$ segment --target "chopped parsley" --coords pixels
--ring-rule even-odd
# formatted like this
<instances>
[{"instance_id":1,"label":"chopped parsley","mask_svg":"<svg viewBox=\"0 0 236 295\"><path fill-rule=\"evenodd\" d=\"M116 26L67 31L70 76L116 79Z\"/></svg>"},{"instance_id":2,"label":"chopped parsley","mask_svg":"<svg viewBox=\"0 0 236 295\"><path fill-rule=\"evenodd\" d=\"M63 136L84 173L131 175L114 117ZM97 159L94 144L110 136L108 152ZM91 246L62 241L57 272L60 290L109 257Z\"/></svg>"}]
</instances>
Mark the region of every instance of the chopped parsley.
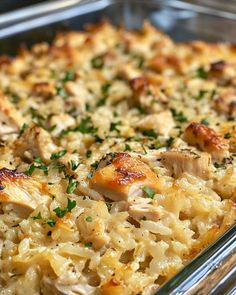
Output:
<instances>
[{"instance_id":1,"label":"chopped parsley","mask_svg":"<svg viewBox=\"0 0 236 295\"><path fill-rule=\"evenodd\" d=\"M101 69L104 65L104 63L103 56L99 55L91 59L91 66L96 69Z\"/></svg>"},{"instance_id":2,"label":"chopped parsley","mask_svg":"<svg viewBox=\"0 0 236 295\"><path fill-rule=\"evenodd\" d=\"M124 151L131 151L131 149L130 144L129 146L126 142Z\"/></svg>"},{"instance_id":3,"label":"chopped parsley","mask_svg":"<svg viewBox=\"0 0 236 295\"><path fill-rule=\"evenodd\" d=\"M215 169L216 168L225 168L225 164L221 163L214 162Z\"/></svg>"},{"instance_id":4,"label":"chopped parsley","mask_svg":"<svg viewBox=\"0 0 236 295\"><path fill-rule=\"evenodd\" d=\"M42 219L41 213L40 211L37 215L32 217L33 221L34 220Z\"/></svg>"},{"instance_id":5,"label":"chopped parsley","mask_svg":"<svg viewBox=\"0 0 236 295\"><path fill-rule=\"evenodd\" d=\"M12 94L11 97L11 102L15 104L16 104L20 101L20 97L18 95L14 94Z\"/></svg>"},{"instance_id":6,"label":"chopped parsley","mask_svg":"<svg viewBox=\"0 0 236 295\"><path fill-rule=\"evenodd\" d=\"M55 220L51 218L48 218L43 221L51 227L54 227L56 223L56 221Z\"/></svg>"},{"instance_id":7,"label":"chopped parsley","mask_svg":"<svg viewBox=\"0 0 236 295\"><path fill-rule=\"evenodd\" d=\"M62 209L59 207L58 207L53 210L56 214L56 216L60 218L64 217L66 213L71 212L72 210L76 205L76 201L72 200L68 198L67 199L67 207L63 209Z\"/></svg>"},{"instance_id":8,"label":"chopped parsley","mask_svg":"<svg viewBox=\"0 0 236 295\"><path fill-rule=\"evenodd\" d=\"M118 126L122 123L120 122L111 122L110 125L110 131L115 131L120 132L120 130L116 127Z\"/></svg>"},{"instance_id":9,"label":"chopped parsley","mask_svg":"<svg viewBox=\"0 0 236 295\"><path fill-rule=\"evenodd\" d=\"M158 134L152 129L148 130L145 130L142 132L144 136L152 137L153 138L157 138L158 136Z\"/></svg>"},{"instance_id":10,"label":"chopped parsley","mask_svg":"<svg viewBox=\"0 0 236 295\"><path fill-rule=\"evenodd\" d=\"M54 130L56 130L54 129L58 126L55 124L53 125L48 128L47 129L48 132L52 132Z\"/></svg>"},{"instance_id":11,"label":"chopped parsley","mask_svg":"<svg viewBox=\"0 0 236 295\"><path fill-rule=\"evenodd\" d=\"M59 153L53 153L50 158L52 160L58 159L64 156L67 152L66 150L62 150L62 151L57 152Z\"/></svg>"},{"instance_id":12,"label":"chopped parsley","mask_svg":"<svg viewBox=\"0 0 236 295\"><path fill-rule=\"evenodd\" d=\"M42 163L42 161L41 157L37 156L39 157L35 157L34 160L35 163Z\"/></svg>"},{"instance_id":13,"label":"chopped parsley","mask_svg":"<svg viewBox=\"0 0 236 295\"><path fill-rule=\"evenodd\" d=\"M89 117L85 117L87 118L83 118L80 123L79 126L76 127L74 131L78 131L82 133L82 134L91 133L95 133L97 130L97 128L94 128L93 124L92 126L91 118Z\"/></svg>"},{"instance_id":14,"label":"chopped parsley","mask_svg":"<svg viewBox=\"0 0 236 295\"><path fill-rule=\"evenodd\" d=\"M78 167L80 164L75 162L74 160L71 160L71 167L72 171L75 171Z\"/></svg>"},{"instance_id":15,"label":"chopped parsley","mask_svg":"<svg viewBox=\"0 0 236 295\"><path fill-rule=\"evenodd\" d=\"M200 90L198 94L195 98L198 102L199 101L203 99L206 93L207 95L208 91L209 90Z\"/></svg>"},{"instance_id":16,"label":"chopped parsley","mask_svg":"<svg viewBox=\"0 0 236 295\"><path fill-rule=\"evenodd\" d=\"M144 187L143 190L146 194L148 197L149 198L153 199L155 195L155 193L152 189L148 187Z\"/></svg>"},{"instance_id":17,"label":"chopped parsley","mask_svg":"<svg viewBox=\"0 0 236 295\"><path fill-rule=\"evenodd\" d=\"M208 73L203 67L199 67L201 68L198 68L196 73L196 77L203 79L207 79L208 77Z\"/></svg>"},{"instance_id":18,"label":"chopped parsley","mask_svg":"<svg viewBox=\"0 0 236 295\"><path fill-rule=\"evenodd\" d=\"M95 142L98 143L102 143L104 140L97 135L95 135Z\"/></svg>"},{"instance_id":19,"label":"chopped parsley","mask_svg":"<svg viewBox=\"0 0 236 295\"><path fill-rule=\"evenodd\" d=\"M37 110L31 107L29 110L31 114L32 118L33 119L37 119L38 121L45 120L46 120L44 116L40 114Z\"/></svg>"},{"instance_id":20,"label":"chopped parsley","mask_svg":"<svg viewBox=\"0 0 236 295\"><path fill-rule=\"evenodd\" d=\"M96 104L97 108L98 107L105 105L107 98L108 97L104 97L100 99L99 99Z\"/></svg>"},{"instance_id":21,"label":"chopped parsley","mask_svg":"<svg viewBox=\"0 0 236 295\"><path fill-rule=\"evenodd\" d=\"M201 120L201 124L203 124L207 126L209 125L209 121L208 118L204 118Z\"/></svg>"},{"instance_id":22,"label":"chopped parsley","mask_svg":"<svg viewBox=\"0 0 236 295\"><path fill-rule=\"evenodd\" d=\"M62 82L66 82L69 81L74 80L75 76L75 72L72 70L68 70L65 74L63 79Z\"/></svg>"},{"instance_id":23,"label":"chopped parsley","mask_svg":"<svg viewBox=\"0 0 236 295\"><path fill-rule=\"evenodd\" d=\"M24 133L25 129L29 127L28 124L24 123L20 129L19 133L19 137Z\"/></svg>"},{"instance_id":24,"label":"chopped parsley","mask_svg":"<svg viewBox=\"0 0 236 295\"><path fill-rule=\"evenodd\" d=\"M91 150L87 150L86 153L86 157L89 158L91 157L92 153L92 151Z\"/></svg>"},{"instance_id":25,"label":"chopped parsley","mask_svg":"<svg viewBox=\"0 0 236 295\"><path fill-rule=\"evenodd\" d=\"M44 164L43 164L41 159L40 157L36 157L34 160L35 163L31 164L27 171L25 171L25 174L29 176L31 176L35 169L39 169L43 171L44 173L44 175L48 175L48 167Z\"/></svg>"},{"instance_id":26,"label":"chopped parsley","mask_svg":"<svg viewBox=\"0 0 236 295\"><path fill-rule=\"evenodd\" d=\"M95 169L97 169L99 164L98 160L97 162L96 160L95 162L91 164L91 167Z\"/></svg>"},{"instance_id":27,"label":"chopped parsley","mask_svg":"<svg viewBox=\"0 0 236 295\"><path fill-rule=\"evenodd\" d=\"M92 222L92 217L90 216L88 216L84 219L88 222Z\"/></svg>"},{"instance_id":28,"label":"chopped parsley","mask_svg":"<svg viewBox=\"0 0 236 295\"><path fill-rule=\"evenodd\" d=\"M107 96L110 88L111 86L111 84L109 83L107 83L101 86L101 91L104 96Z\"/></svg>"},{"instance_id":29,"label":"chopped parsley","mask_svg":"<svg viewBox=\"0 0 236 295\"><path fill-rule=\"evenodd\" d=\"M172 138L171 136L167 141L166 139L166 143L169 148L172 144L174 140L173 136Z\"/></svg>"},{"instance_id":30,"label":"chopped parsley","mask_svg":"<svg viewBox=\"0 0 236 295\"><path fill-rule=\"evenodd\" d=\"M71 176L69 176L69 181L66 192L68 193L66 194L72 194L76 188L78 184L78 182Z\"/></svg>"},{"instance_id":31,"label":"chopped parsley","mask_svg":"<svg viewBox=\"0 0 236 295\"><path fill-rule=\"evenodd\" d=\"M187 118L182 111L179 111L179 112L175 109L172 108L171 111L173 116L176 121L183 123L183 122L187 122Z\"/></svg>"},{"instance_id":32,"label":"chopped parsley","mask_svg":"<svg viewBox=\"0 0 236 295\"><path fill-rule=\"evenodd\" d=\"M84 246L87 247L92 247L92 242L88 242L84 243Z\"/></svg>"}]
</instances>

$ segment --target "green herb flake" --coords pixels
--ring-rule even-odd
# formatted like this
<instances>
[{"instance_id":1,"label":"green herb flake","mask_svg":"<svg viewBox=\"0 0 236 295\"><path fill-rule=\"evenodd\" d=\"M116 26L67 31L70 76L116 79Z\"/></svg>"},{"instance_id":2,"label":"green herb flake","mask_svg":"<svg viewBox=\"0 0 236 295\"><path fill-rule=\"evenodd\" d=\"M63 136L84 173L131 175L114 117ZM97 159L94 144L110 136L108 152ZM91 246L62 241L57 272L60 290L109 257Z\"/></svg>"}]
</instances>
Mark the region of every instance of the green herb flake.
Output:
<instances>
[{"instance_id":1,"label":"green herb flake","mask_svg":"<svg viewBox=\"0 0 236 295\"><path fill-rule=\"evenodd\" d=\"M51 227L54 227L56 223L56 221L55 220L51 218L48 218L43 221Z\"/></svg>"},{"instance_id":2,"label":"green herb flake","mask_svg":"<svg viewBox=\"0 0 236 295\"><path fill-rule=\"evenodd\" d=\"M63 79L62 82L65 82L74 80L75 76L75 72L72 70L68 70L65 74Z\"/></svg>"},{"instance_id":3,"label":"green herb flake","mask_svg":"<svg viewBox=\"0 0 236 295\"><path fill-rule=\"evenodd\" d=\"M107 97L102 97L104 98L99 99L96 104L96 107L104 106L106 103Z\"/></svg>"},{"instance_id":4,"label":"green herb flake","mask_svg":"<svg viewBox=\"0 0 236 295\"><path fill-rule=\"evenodd\" d=\"M86 157L89 158L91 157L92 153L92 151L91 150L87 150L86 153Z\"/></svg>"},{"instance_id":5,"label":"green herb flake","mask_svg":"<svg viewBox=\"0 0 236 295\"><path fill-rule=\"evenodd\" d=\"M98 160L97 162L96 160L95 162L91 164L91 167L95 169L97 169L99 164Z\"/></svg>"},{"instance_id":6,"label":"green herb flake","mask_svg":"<svg viewBox=\"0 0 236 295\"><path fill-rule=\"evenodd\" d=\"M11 97L11 102L15 104L19 103L20 99L20 97L18 95L14 94L12 94Z\"/></svg>"},{"instance_id":7,"label":"green herb flake","mask_svg":"<svg viewBox=\"0 0 236 295\"><path fill-rule=\"evenodd\" d=\"M107 96L109 92L109 88L110 90L111 84L109 83L107 83L101 86L101 91L104 96Z\"/></svg>"},{"instance_id":8,"label":"green herb flake","mask_svg":"<svg viewBox=\"0 0 236 295\"><path fill-rule=\"evenodd\" d=\"M94 128L92 124L91 119L90 117L85 117L87 118L83 118L80 123L79 126L77 126L74 130L74 131L78 131L82 133L83 134L91 133L95 133L97 130L97 128Z\"/></svg>"},{"instance_id":9,"label":"green herb flake","mask_svg":"<svg viewBox=\"0 0 236 295\"><path fill-rule=\"evenodd\" d=\"M71 175L69 178L69 181L66 192L68 193L66 194L72 194L76 188L78 184L78 183Z\"/></svg>"},{"instance_id":10,"label":"green herb flake","mask_svg":"<svg viewBox=\"0 0 236 295\"><path fill-rule=\"evenodd\" d=\"M202 67L201 67L197 69L196 73L196 77L203 79L207 79L208 77L208 72Z\"/></svg>"},{"instance_id":11,"label":"green herb flake","mask_svg":"<svg viewBox=\"0 0 236 295\"><path fill-rule=\"evenodd\" d=\"M62 209L59 207L58 207L53 210L56 214L56 216L60 218L64 217L67 212L67 209Z\"/></svg>"},{"instance_id":12,"label":"green herb flake","mask_svg":"<svg viewBox=\"0 0 236 295\"><path fill-rule=\"evenodd\" d=\"M220 163L214 162L215 169L216 167L217 169L220 168L225 168L225 164L224 163Z\"/></svg>"},{"instance_id":13,"label":"green herb flake","mask_svg":"<svg viewBox=\"0 0 236 295\"><path fill-rule=\"evenodd\" d=\"M35 166L35 168L42 170L44 173L44 175L48 175L48 167L46 165L42 164L38 166Z\"/></svg>"},{"instance_id":14,"label":"green herb flake","mask_svg":"<svg viewBox=\"0 0 236 295\"><path fill-rule=\"evenodd\" d=\"M76 201L72 200L68 198L67 199L67 207L63 209L62 209L59 207L58 207L53 210L56 214L56 216L60 218L64 217L66 213L71 212L72 210L76 205Z\"/></svg>"},{"instance_id":15,"label":"green herb flake","mask_svg":"<svg viewBox=\"0 0 236 295\"><path fill-rule=\"evenodd\" d=\"M203 124L207 126L209 125L209 121L208 118L204 118L201 120L201 124Z\"/></svg>"},{"instance_id":16,"label":"green herb flake","mask_svg":"<svg viewBox=\"0 0 236 295\"><path fill-rule=\"evenodd\" d=\"M67 152L66 150L62 150L62 151L57 152L59 153L53 153L50 158L52 160L58 159L64 156Z\"/></svg>"},{"instance_id":17,"label":"green herb flake","mask_svg":"<svg viewBox=\"0 0 236 295\"><path fill-rule=\"evenodd\" d=\"M92 242L88 242L84 243L85 248L86 247L90 247L88 248L92 247Z\"/></svg>"},{"instance_id":18,"label":"green herb flake","mask_svg":"<svg viewBox=\"0 0 236 295\"><path fill-rule=\"evenodd\" d=\"M208 91L209 90L200 90L198 94L195 98L195 100L199 101L203 99L205 96L206 93L207 95Z\"/></svg>"},{"instance_id":19,"label":"green herb flake","mask_svg":"<svg viewBox=\"0 0 236 295\"><path fill-rule=\"evenodd\" d=\"M20 129L19 133L19 137L22 136L23 132L24 134L25 129L29 127L28 124L24 123Z\"/></svg>"},{"instance_id":20,"label":"green herb flake","mask_svg":"<svg viewBox=\"0 0 236 295\"><path fill-rule=\"evenodd\" d=\"M74 160L71 160L71 167L72 171L75 171L78 167L80 164L75 162Z\"/></svg>"},{"instance_id":21,"label":"green herb flake","mask_svg":"<svg viewBox=\"0 0 236 295\"><path fill-rule=\"evenodd\" d=\"M72 200L68 198L67 201L68 199L67 207L67 211L69 212L73 211L71 210L76 207L76 201Z\"/></svg>"},{"instance_id":22,"label":"green herb flake","mask_svg":"<svg viewBox=\"0 0 236 295\"><path fill-rule=\"evenodd\" d=\"M118 126L122 123L120 122L111 122L110 125L110 131L115 131L120 132L120 130L116 127Z\"/></svg>"},{"instance_id":23,"label":"green herb flake","mask_svg":"<svg viewBox=\"0 0 236 295\"><path fill-rule=\"evenodd\" d=\"M54 125L53 125L48 128L47 127L47 131L51 133L51 132L55 130L57 126L55 123Z\"/></svg>"},{"instance_id":24,"label":"green herb flake","mask_svg":"<svg viewBox=\"0 0 236 295\"><path fill-rule=\"evenodd\" d=\"M125 148L124 151L131 151L131 148L129 144L125 144Z\"/></svg>"},{"instance_id":25,"label":"green herb flake","mask_svg":"<svg viewBox=\"0 0 236 295\"><path fill-rule=\"evenodd\" d=\"M92 222L92 217L90 216L88 216L84 219L88 222Z\"/></svg>"},{"instance_id":26,"label":"green herb flake","mask_svg":"<svg viewBox=\"0 0 236 295\"><path fill-rule=\"evenodd\" d=\"M30 114L31 112L32 119L37 119L38 121L45 120L46 120L44 116L40 114L37 110L31 107L29 110Z\"/></svg>"},{"instance_id":27,"label":"green herb flake","mask_svg":"<svg viewBox=\"0 0 236 295\"><path fill-rule=\"evenodd\" d=\"M100 136L95 135L95 142L97 143L101 143L105 140L99 137Z\"/></svg>"},{"instance_id":28,"label":"green herb flake","mask_svg":"<svg viewBox=\"0 0 236 295\"><path fill-rule=\"evenodd\" d=\"M187 122L187 117L182 113L184 112L180 111L179 112L175 109L172 108L171 111L173 116L176 121L183 123L183 122Z\"/></svg>"},{"instance_id":29,"label":"green herb flake","mask_svg":"<svg viewBox=\"0 0 236 295\"><path fill-rule=\"evenodd\" d=\"M147 195L149 198L153 199L155 195L155 193L152 189L148 187L144 187L143 190Z\"/></svg>"},{"instance_id":30,"label":"green herb flake","mask_svg":"<svg viewBox=\"0 0 236 295\"><path fill-rule=\"evenodd\" d=\"M166 140L167 145L169 148L172 144L174 140L173 136L172 138L171 136L168 140Z\"/></svg>"},{"instance_id":31,"label":"green herb flake","mask_svg":"<svg viewBox=\"0 0 236 295\"><path fill-rule=\"evenodd\" d=\"M42 161L41 157L37 156L39 157L35 157L34 160L35 163L42 163Z\"/></svg>"},{"instance_id":32,"label":"green herb flake","mask_svg":"<svg viewBox=\"0 0 236 295\"><path fill-rule=\"evenodd\" d=\"M40 211L37 215L32 217L33 221L34 220L42 219L41 213Z\"/></svg>"},{"instance_id":33,"label":"green herb flake","mask_svg":"<svg viewBox=\"0 0 236 295\"><path fill-rule=\"evenodd\" d=\"M158 136L158 134L152 129L150 130L145 130L142 132L144 136L152 137L153 138L157 138Z\"/></svg>"},{"instance_id":34,"label":"green herb flake","mask_svg":"<svg viewBox=\"0 0 236 295\"><path fill-rule=\"evenodd\" d=\"M91 66L96 69L101 69L104 65L104 63L103 56L99 55L100 56L95 56L95 57L91 59Z\"/></svg>"},{"instance_id":35,"label":"green herb flake","mask_svg":"<svg viewBox=\"0 0 236 295\"><path fill-rule=\"evenodd\" d=\"M34 164L31 164L28 170L26 171L25 172L26 175L31 176L35 169L36 168Z\"/></svg>"}]
</instances>

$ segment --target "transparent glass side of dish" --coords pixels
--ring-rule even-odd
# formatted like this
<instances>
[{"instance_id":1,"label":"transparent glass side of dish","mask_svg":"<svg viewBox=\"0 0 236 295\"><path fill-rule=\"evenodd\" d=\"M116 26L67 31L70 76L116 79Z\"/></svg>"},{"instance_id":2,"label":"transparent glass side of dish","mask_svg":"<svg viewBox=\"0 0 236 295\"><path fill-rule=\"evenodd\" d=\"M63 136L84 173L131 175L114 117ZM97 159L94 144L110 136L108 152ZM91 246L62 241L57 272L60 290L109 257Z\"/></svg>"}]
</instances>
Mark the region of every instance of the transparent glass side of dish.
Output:
<instances>
[{"instance_id":1,"label":"transparent glass side of dish","mask_svg":"<svg viewBox=\"0 0 236 295\"><path fill-rule=\"evenodd\" d=\"M236 34L236 14L230 10L226 11L213 7L204 7L185 1L159 0L102 0L94 1L68 0L64 1L52 1L0 16L0 54L16 54L19 44L24 43L30 46L36 42L45 41L51 42L57 31L83 29L84 24L98 21L105 17L109 19L115 25L122 23L129 29L141 27L142 23L146 19L177 41L187 41L197 39L211 42L224 41L234 43ZM159 289L156 295L167 294L184 294L189 295L196 294L200 295L211 294L236 294L236 225L233 225L226 233L194 259L177 274Z\"/></svg>"}]
</instances>

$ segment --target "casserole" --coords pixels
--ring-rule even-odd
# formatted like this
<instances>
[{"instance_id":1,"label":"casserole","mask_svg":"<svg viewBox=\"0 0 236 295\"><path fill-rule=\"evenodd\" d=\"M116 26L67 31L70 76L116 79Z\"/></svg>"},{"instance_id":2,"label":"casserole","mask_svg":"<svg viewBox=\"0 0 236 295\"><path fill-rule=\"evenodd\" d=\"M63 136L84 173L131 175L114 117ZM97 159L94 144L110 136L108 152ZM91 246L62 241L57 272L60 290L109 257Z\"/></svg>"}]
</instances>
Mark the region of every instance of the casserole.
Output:
<instances>
[{"instance_id":1,"label":"casserole","mask_svg":"<svg viewBox=\"0 0 236 295\"><path fill-rule=\"evenodd\" d=\"M11 28L14 28L14 25L16 28L16 24L15 23L12 27L8 24L9 25L2 29L2 35L10 34L11 32ZM29 22L31 22L33 24L39 20L40 18L40 20L44 19L48 21L50 21L52 20L44 16L42 16L42 18L39 17L33 20L30 20L29 18ZM180 14L182 15L180 16L185 18L190 16L192 19L193 15L191 11L190 13L187 9L187 13L185 10L185 14ZM134 18L136 19L132 20L132 25L135 24L138 26L140 22L140 19L136 18L138 19ZM225 239L230 237L234 231L234 228L233 228L226 234ZM105 4L102 2L96 2L95 4L99 6L97 7L103 7L104 4L106 8L106 2ZM55 18L56 20L56 16L63 18L66 16L62 15L58 12L56 13L55 14ZM164 9L164 15L173 15L172 12L168 11L166 12ZM162 25L167 27L172 25L173 27L173 24L169 24L163 23ZM134 9L136 8L138 11L138 5L136 2L136 6L134 6L131 7ZM156 2L153 2L149 5L156 5ZM123 3L121 2L116 5L121 5L122 7ZM155 21L155 15L151 15L154 19ZM18 29L22 26L18 25L17 25ZM9 40L6 40L6 45L8 41L9 43ZM130 17L128 19L130 22ZM112 6L109 8L112 9ZM230 247L227 249L230 250ZM70 10L68 11L72 11L74 10ZM66 9L65 11L62 12L66 12ZM85 8L87 7L85 6L84 6ZM161 13L163 13L162 10ZM160 17L157 18L160 19ZM166 18L167 17L163 18L166 19ZM218 246L220 245L218 244L217 244ZM46 6L41 6L44 7ZM83 7L82 5L82 7L81 10ZM226 257L228 254L227 252L227 254Z\"/></svg>"}]
</instances>

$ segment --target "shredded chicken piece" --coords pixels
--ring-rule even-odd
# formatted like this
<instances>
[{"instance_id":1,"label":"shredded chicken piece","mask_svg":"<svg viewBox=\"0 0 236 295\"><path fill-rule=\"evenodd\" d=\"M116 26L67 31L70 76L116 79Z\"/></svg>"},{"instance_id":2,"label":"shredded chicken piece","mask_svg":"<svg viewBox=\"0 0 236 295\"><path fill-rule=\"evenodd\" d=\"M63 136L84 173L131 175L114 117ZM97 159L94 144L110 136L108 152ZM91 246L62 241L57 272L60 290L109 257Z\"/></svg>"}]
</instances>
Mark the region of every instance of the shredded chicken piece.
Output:
<instances>
[{"instance_id":1,"label":"shredded chicken piece","mask_svg":"<svg viewBox=\"0 0 236 295\"><path fill-rule=\"evenodd\" d=\"M16 172L15 170L11 170L4 168L0 170L0 202L7 203L12 203L24 207L28 209L33 210L40 204L47 203L49 199L49 195L47 194L46 185L39 182L30 177L29 177L22 173Z\"/></svg>"},{"instance_id":2,"label":"shredded chicken piece","mask_svg":"<svg viewBox=\"0 0 236 295\"><path fill-rule=\"evenodd\" d=\"M32 160L35 156L36 157L40 156L43 160L48 161L50 158L52 153L56 151L56 147L51 138L50 134L42 128L41 127L34 124L33 124L27 128L19 139L15 141L15 149L14 151L16 156L20 156L21 158L28 159Z\"/></svg>"},{"instance_id":3,"label":"shredded chicken piece","mask_svg":"<svg viewBox=\"0 0 236 295\"><path fill-rule=\"evenodd\" d=\"M208 127L203 124L193 122L185 129L184 136L185 141L189 143L187 144L193 145L198 147L202 150L207 152L211 154L213 159L220 160L221 160L226 157L229 156L229 146L228 141L216 133L214 129Z\"/></svg>"},{"instance_id":4,"label":"shredded chicken piece","mask_svg":"<svg viewBox=\"0 0 236 295\"><path fill-rule=\"evenodd\" d=\"M134 203L134 201L129 207L128 212L131 217L137 220L145 219L150 220L156 221L159 220L162 215L161 211L158 207L151 204L150 204L148 199L145 199L143 198L139 201Z\"/></svg>"},{"instance_id":5,"label":"shredded chicken piece","mask_svg":"<svg viewBox=\"0 0 236 295\"><path fill-rule=\"evenodd\" d=\"M151 114L146 116L137 123L136 126L137 127L143 130L146 130L153 129L159 133L163 135L168 135L170 131L175 125L171 112L168 110L155 114Z\"/></svg>"},{"instance_id":6,"label":"shredded chicken piece","mask_svg":"<svg viewBox=\"0 0 236 295\"><path fill-rule=\"evenodd\" d=\"M161 160L164 165L169 169L174 176L178 178L179 177L185 172L199 177L204 179L208 179L210 177L211 173L211 156L207 153L204 152L196 153L190 150L184 149L186 150L177 151L179 150L174 150L168 151L161 153Z\"/></svg>"},{"instance_id":7,"label":"shredded chicken piece","mask_svg":"<svg viewBox=\"0 0 236 295\"><path fill-rule=\"evenodd\" d=\"M90 186L94 189L108 198L114 200L114 201L125 200L134 195L142 195L142 187L148 187L152 189L157 192L161 191L160 190L160 183L156 175L146 164L139 160L131 157L128 153L121 153L116 155L111 164L105 167L99 169L95 171L93 176L90 181Z\"/></svg>"},{"instance_id":8,"label":"shredded chicken piece","mask_svg":"<svg viewBox=\"0 0 236 295\"><path fill-rule=\"evenodd\" d=\"M23 124L24 121L20 113L16 110L7 97L0 93L0 136L7 134L13 133L17 133L19 129Z\"/></svg>"},{"instance_id":9,"label":"shredded chicken piece","mask_svg":"<svg viewBox=\"0 0 236 295\"><path fill-rule=\"evenodd\" d=\"M70 115L61 113L62 114L55 115L51 117L50 121L50 125L51 127L55 126L51 133L55 136L59 135L61 131L65 129L74 125L75 123L75 119L71 116Z\"/></svg>"}]
</instances>

